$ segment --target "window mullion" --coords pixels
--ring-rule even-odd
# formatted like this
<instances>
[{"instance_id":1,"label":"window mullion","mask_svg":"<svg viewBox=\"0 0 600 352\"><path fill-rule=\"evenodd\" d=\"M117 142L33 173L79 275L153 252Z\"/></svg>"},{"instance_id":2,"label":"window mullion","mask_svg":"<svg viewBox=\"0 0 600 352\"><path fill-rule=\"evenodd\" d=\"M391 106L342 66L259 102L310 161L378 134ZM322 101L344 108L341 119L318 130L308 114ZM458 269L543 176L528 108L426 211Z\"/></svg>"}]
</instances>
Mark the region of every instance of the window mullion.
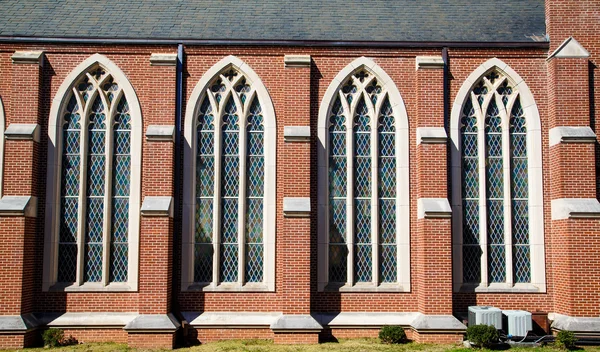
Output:
<instances>
[{"instance_id":1,"label":"window mullion","mask_svg":"<svg viewBox=\"0 0 600 352\"><path fill-rule=\"evenodd\" d=\"M246 157L247 153L246 138L246 132L247 128L246 123L246 116L240 109L239 122L239 148L238 152L239 162L239 168L238 217L238 283L242 286L245 282L245 239L246 203Z\"/></svg>"},{"instance_id":2,"label":"window mullion","mask_svg":"<svg viewBox=\"0 0 600 352\"><path fill-rule=\"evenodd\" d=\"M505 254L506 276L506 281L507 285L512 286L514 281L513 277L512 234L512 215L511 192L511 159L509 127L509 116L499 95L495 93L496 103L500 111L502 123L502 146L503 174L504 180L503 184L504 194L504 238Z\"/></svg>"},{"instance_id":3,"label":"window mullion","mask_svg":"<svg viewBox=\"0 0 600 352\"><path fill-rule=\"evenodd\" d=\"M478 165L479 173L479 211L480 243L480 247L482 251L481 260L481 284L483 287L487 287L489 282L488 275L488 249L487 226L487 185L486 171L487 167L486 159L485 126L485 112L480 106L476 97L472 93L472 103L475 108L479 127L477 130L478 134L478 153L479 161Z\"/></svg>"},{"instance_id":4,"label":"window mullion","mask_svg":"<svg viewBox=\"0 0 600 352\"><path fill-rule=\"evenodd\" d=\"M371 230L372 252L372 281L375 286L380 284L379 275L379 206L378 201L379 197L378 190L379 179L378 164L379 149L378 140L378 116L374 115L371 119L371 167L372 176L371 189Z\"/></svg>"},{"instance_id":5,"label":"window mullion","mask_svg":"<svg viewBox=\"0 0 600 352\"><path fill-rule=\"evenodd\" d=\"M78 203L78 218L77 241L77 256L76 279L76 285L79 286L83 284L84 269L85 237L86 215L86 204L87 174L87 156L88 122L87 109L84 109L81 117L80 142L80 177Z\"/></svg>"},{"instance_id":6,"label":"window mullion","mask_svg":"<svg viewBox=\"0 0 600 352\"><path fill-rule=\"evenodd\" d=\"M113 121L111 112L107 111L106 114L105 150L105 180L104 187L105 187L103 200L104 204L103 211L103 252L102 256L103 260L102 267L102 281L103 285L107 285L109 280L110 258L110 250L111 216L112 206L111 202L112 190L112 165L113 147L112 142L113 136L112 121Z\"/></svg>"},{"instance_id":7,"label":"window mullion","mask_svg":"<svg viewBox=\"0 0 600 352\"><path fill-rule=\"evenodd\" d=\"M213 220L213 266L212 285L215 286L220 283L220 279L219 275L220 271L220 259L221 253L220 249L221 235L221 175L222 153L222 124L221 126L222 119L219 113L215 113L214 130L214 147L213 151L214 159L214 187Z\"/></svg>"},{"instance_id":8,"label":"window mullion","mask_svg":"<svg viewBox=\"0 0 600 352\"><path fill-rule=\"evenodd\" d=\"M347 234L346 238L348 255L347 256L347 284L353 287L354 283L354 223L355 219L354 212L354 166L353 117L347 111L346 130L346 146L347 168L347 196L346 200L347 207L346 211L347 215L346 227L347 229Z\"/></svg>"}]
</instances>

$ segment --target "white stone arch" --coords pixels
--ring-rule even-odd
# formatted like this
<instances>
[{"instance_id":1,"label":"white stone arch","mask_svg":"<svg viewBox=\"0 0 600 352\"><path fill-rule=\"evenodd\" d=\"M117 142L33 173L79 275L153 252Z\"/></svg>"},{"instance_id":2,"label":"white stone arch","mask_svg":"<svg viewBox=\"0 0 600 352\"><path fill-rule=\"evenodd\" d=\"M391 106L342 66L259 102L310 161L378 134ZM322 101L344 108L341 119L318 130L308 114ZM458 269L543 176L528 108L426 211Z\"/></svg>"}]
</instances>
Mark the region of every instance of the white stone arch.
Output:
<instances>
[{"instance_id":1,"label":"white stone arch","mask_svg":"<svg viewBox=\"0 0 600 352\"><path fill-rule=\"evenodd\" d=\"M212 285L201 287L205 291L223 290L252 291L275 291L276 194L276 119L274 107L268 91L260 78L250 66L236 56L229 55L212 66L201 78L193 90L186 107L184 130L184 190L196 190L196 137L195 139L198 109L211 82L221 73L232 67L242 74L252 88L250 95L244 105L233 95L237 106L249 106L255 96L258 100L263 113L264 135L264 180L263 237L264 250L263 261L263 283L239 283L231 285L220 284L214 274ZM182 230L182 274L181 287L183 291L200 289L194 286L194 237L195 191L184 192L183 199ZM245 158L240 157L240 182L245 174ZM218 166L215 170L215 189L220 188L220 171ZM241 156L245 147L245 133L241 133L239 143ZM219 122L222 115L215 116L215 137L220 134ZM247 117L246 109L239 120L240 129ZM220 138L216 137L214 147L215 151L220 150ZM218 209L219 197L215 197L214 207ZM221 99L221 104L225 104L228 99L229 95ZM238 199L243 200L245 196L241 191ZM241 208L244 202L240 201ZM217 268L213 267L213 273Z\"/></svg>"},{"instance_id":2,"label":"white stone arch","mask_svg":"<svg viewBox=\"0 0 600 352\"><path fill-rule=\"evenodd\" d=\"M466 79L456 96L452 107L450 125L451 151L452 203L453 223L452 227L453 237L453 278L455 291L496 292L546 292L544 233L543 200L542 147L541 122L538 108L533 95L522 77L508 65L496 57L488 60L475 69ZM529 231L531 271L531 284L512 283L512 277L507 284L487 284L487 278L482 278L482 284L476 287L471 287L463 283L462 228L462 186L461 139L460 123L461 113L472 89L481 78L493 69L505 76L515 90L517 90L526 119L527 131L526 141L527 145L529 212ZM512 263L512 258L507 264ZM486 205L480 205L480 209Z\"/></svg>"},{"instance_id":3,"label":"white stone arch","mask_svg":"<svg viewBox=\"0 0 600 352\"><path fill-rule=\"evenodd\" d=\"M84 75L93 68L99 66L112 76L122 90L115 98L114 103L124 94L129 105L131 120L131 150L129 212L129 230L128 281L124 283L111 283L107 285L99 285L89 284L72 286L63 289L70 291L137 291L138 286L141 186L142 135L143 124L141 108L136 92L127 77L119 67L104 55L94 54L75 67L68 75L58 89L51 106L48 124L48 162L46 196L46 210L44 256L43 290L50 290L57 280L58 260L58 235L60 204L59 198L62 162L61 154L62 150L62 144L61 140L63 115L74 85ZM107 114L107 133L111 127L108 122L114 116L116 103ZM112 143L107 143L107 149L112 149ZM107 169L107 175L110 171L110 165Z\"/></svg>"},{"instance_id":4,"label":"white stone arch","mask_svg":"<svg viewBox=\"0 0 600 352\"><path fill-rule=\"evenodd\" d=\"M354 60L340 71L329 85L322 99L318 116L318 252L318 291L333 289L328 286L328 252L329 238L328 234L329 222L328 165L328 128L327 123L331 108L340 89L346 80L353 74L363 69L375 76L382 88L386 89L389 101L393 109L396 131L395 141L396 155L396 188L397 201L396 205L397 283L386 287L375 282L364 287L342 287L342 291L366 290L373 291L389 291L410 292L410 198L409 175L409 128L408 117L404 102L396 85L386 72L373 60L365 57L361 57ZM377 155L376 148L372 148L372 154ZM377 263L374 258L374 268ZM346 216L351 219L351 214Z\"/></svg>"},{"instance_id":5,"label":"white stone arch","mask_svg":"<svg viewBox=\"0 0 600 352\"><path fill-rule=\"evenodd\" d=\"M1 97L0 100L0 199L3 195L3 181L4 159L4 143L5 145L4 137L4 133L6 125L5 118L4 108Z\"/></svg>"}]
</instances>

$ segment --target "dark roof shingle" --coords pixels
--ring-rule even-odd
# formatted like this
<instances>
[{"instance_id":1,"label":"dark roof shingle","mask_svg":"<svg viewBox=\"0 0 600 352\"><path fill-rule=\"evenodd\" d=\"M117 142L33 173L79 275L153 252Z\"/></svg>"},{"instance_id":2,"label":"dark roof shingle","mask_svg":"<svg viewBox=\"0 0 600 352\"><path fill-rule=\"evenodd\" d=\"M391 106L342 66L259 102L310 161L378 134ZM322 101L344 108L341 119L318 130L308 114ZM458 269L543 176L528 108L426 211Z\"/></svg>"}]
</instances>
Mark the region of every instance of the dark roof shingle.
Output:
<instances>
[{"instance_id":1,"label":"dark roof shingle","mask_svg":"<svg viewBox=\"0 0 600 352\"><path fill-rule=\"evenodd\" d=\"M119 1L75 0L23 0L19 1L0 1L0 37L24 36L32 37L71 38L237 40L272 40L420 42L532 42L532 35L541 36L545 34L544 0L298 0L294 1L272 0L133 0Z\"/></svg>"}]
</instances>

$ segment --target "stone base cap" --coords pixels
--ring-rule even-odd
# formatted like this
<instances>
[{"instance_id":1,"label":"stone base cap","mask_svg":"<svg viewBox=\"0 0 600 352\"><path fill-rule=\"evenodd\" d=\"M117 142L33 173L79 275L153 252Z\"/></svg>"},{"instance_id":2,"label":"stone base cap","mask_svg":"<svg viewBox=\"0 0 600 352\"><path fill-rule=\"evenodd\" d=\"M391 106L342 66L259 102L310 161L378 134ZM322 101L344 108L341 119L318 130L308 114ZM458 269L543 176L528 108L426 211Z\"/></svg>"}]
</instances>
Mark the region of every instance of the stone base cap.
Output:
<instances>
[{"instance_id":1,"label":"stone base cap","mask_svg":"<svg viewBox=\"0 0 600 352\"><path fill-rule=\"evenodd\" d=\"M35 316L40 325L47 325L48 327L63 328L122 328L139 316L139 314L134 312L69 312L63 313L45 312L43 313L34 313Z\"/></svg>"},{"instance_id":2,"label":"stone base cap","mask_svg":"<svg viewBox=\"0 0 600 352\"><path fill-rule=\"evenodd\" d=\"M147 332L156 333L160 332L171 333L177 331L181 326L181 325L171 312L168 314L144 314L140 315L127 324L123 329L130 333L142 333Z\"/></svg>"},{"instance_id":3,"label":"stone base cap","mask_svg":"<svg viewBox=\"0 0 600 352\"><path fill-rule=\"evenodd\" d=\"M320 332L324 327L316 321L311 315L283 315L270 325L270 328L275 332L287 332L285 333L294 332Z\"/></svg>"},{"instance_id":4,"label":"stone base cap","mask_svg":"<svg viewBox=\"0 0 600 352\"><path fill-rule=\"evenodd\" d=\"M13 333L24 333L31 330L36 329L39 325L37 320L33 314L26 314L24 315L20 315L0 316L0 334Z\"/></svg>"},{"instance_id":5,"label":"stone base cap","mask_svg":"<svg viewBox=\"0 0 600 352\"><path fill-rule=\"evenodd\" d=\"M458 319L451 315L427 315L417 312L343 312L341 313L315 313L314 315L321 325L331 328L350 328L354 329L361 328L379 328L386 325L396 325L412 329L419 332L436 332L443 333L447 332L460 333L464 332L466 328Z\"/></svg>"},{"instance_id":6,"label":"stone base cap","mask_svg":"<svg viewBox=\"0 0 600 352\"><path fill-rule=\"evenodd\" d=\"M571 331L577 333L587 333L600 334L600 317L573 317L556 313L549 313L548 318L553 321L550 327L555 330L566 330Z\"/></svg>"},{"instance_id":7,"label":"stone base cap","mask_svg":"<svg viewBox=\"0 0 600 352\"><path fill-rule=\"evenodd\" d=\"M37 197L31 196L5 196L0 199L0 216L18 216L33 217L37 217Z\"/></svg>"}]
</instances>

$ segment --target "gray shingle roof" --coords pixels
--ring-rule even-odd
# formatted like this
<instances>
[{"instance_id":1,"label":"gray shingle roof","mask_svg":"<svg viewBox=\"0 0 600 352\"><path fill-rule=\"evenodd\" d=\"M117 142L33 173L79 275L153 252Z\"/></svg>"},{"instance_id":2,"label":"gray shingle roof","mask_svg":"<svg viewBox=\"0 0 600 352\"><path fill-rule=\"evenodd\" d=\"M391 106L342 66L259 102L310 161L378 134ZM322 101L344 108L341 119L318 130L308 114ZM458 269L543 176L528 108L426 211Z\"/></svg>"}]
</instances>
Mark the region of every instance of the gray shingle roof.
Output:
<instances>
[{"instance_id":1,"label":"gray shingle roof","mask_svg":"<svg viewBox=\"0 0 600 352\"><path fill-rule=\"evenodd\" d=\"M544 0L294 0L112 0L1 0L0 5L0 37L22 36L68 38L174 39L217 40L268 40L417 42L533 42L532 35L543 36L545 32Z\"/></svg>"}]
</instances>

